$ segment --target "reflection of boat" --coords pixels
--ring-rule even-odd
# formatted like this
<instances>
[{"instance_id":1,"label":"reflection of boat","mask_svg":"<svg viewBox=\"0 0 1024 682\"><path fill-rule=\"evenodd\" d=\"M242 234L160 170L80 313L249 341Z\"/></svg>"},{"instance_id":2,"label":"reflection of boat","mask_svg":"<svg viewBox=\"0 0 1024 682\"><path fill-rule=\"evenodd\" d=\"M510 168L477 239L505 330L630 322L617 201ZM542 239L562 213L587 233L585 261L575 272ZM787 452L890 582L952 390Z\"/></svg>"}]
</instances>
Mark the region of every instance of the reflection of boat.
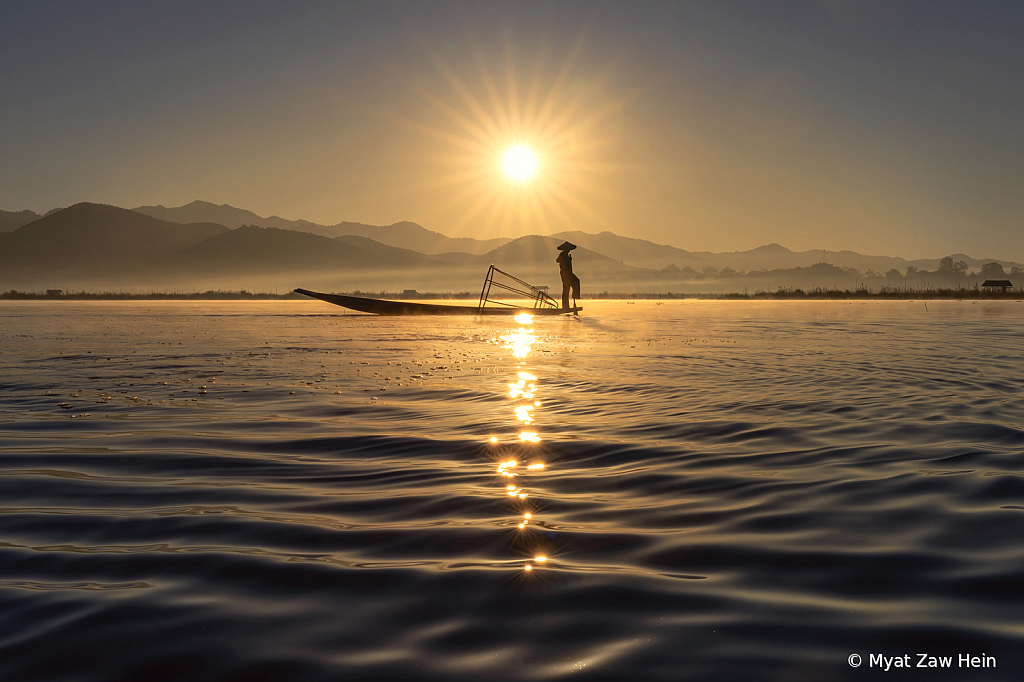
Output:
<instances>
[{"instance_id":1,"label":"reflection of boat","mask_svg":"<svg viewBox=\"0 0 1024 682\"><path fill-rule=\"evenodd\" d=\"M299 288L295 292L360 312L382 315L513 315L523 313L538 315L578 314L582 307L563 309L548 295L542 290L499 270L492 265L488 271L478 306L473 306L419 303L314 292ZM493 291L507 292L512 300L502 300L494 297Z\"/></svg>"}]
</instances>

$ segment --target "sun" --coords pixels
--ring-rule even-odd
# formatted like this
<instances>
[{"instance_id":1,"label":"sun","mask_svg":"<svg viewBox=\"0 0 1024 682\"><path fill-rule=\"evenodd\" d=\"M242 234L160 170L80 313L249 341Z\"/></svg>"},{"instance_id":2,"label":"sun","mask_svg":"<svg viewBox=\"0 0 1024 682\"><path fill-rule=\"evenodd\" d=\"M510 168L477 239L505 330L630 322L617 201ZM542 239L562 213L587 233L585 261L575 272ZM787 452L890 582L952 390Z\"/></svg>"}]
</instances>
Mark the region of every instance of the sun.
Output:
<instances>
[{"instance_id":1,"label":"sun","mask_svg":"<svg viewBox=\"0 0 1024 682\"><path fill-rule=\"evenodd\" d=\"M521 145L517 145L510 148L504 155L502 165L507 176L513 180L523 182L529 179L535 174L538 165L538 161L534 152L528 148Z\"/></svg>"},{"instance_id":2,"label":"sun","mask_svg":"<svg viewBox=\"0 0 1024 682\"><path fill-rule=\"evenodd\" d=\"M424 218L443 223L454 233L496 237L522 233L547 234L574 229L584 223L599 232L617 226L606 207L614 208L618 202L621 173L642 170L634 163L623 163L620 151L629 145L621 130L622 110L629 97L618 96L609 73L591 63L584 69L577 63L586 34L556 52L565 59L549 63L546 48L529 60L510 49L492 49L471 38L473 60L452 61L433 46L425 45L439 75L412 84L426 106L383 112L424 140L421 147L411 143L402 154L410 167L423 169L420 177L398 190L423 203Z\"/></svg>"}]
</instances>

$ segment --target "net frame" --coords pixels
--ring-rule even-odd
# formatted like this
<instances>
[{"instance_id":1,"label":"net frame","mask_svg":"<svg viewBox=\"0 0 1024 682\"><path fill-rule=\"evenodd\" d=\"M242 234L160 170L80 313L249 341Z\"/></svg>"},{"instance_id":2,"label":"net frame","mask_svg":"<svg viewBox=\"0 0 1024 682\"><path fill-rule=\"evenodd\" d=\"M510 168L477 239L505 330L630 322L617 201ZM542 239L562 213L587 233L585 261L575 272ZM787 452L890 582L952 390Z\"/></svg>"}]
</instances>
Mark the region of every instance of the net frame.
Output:
<instances>
[{"instance_id":1,"label":"net frame","mask_svg":"<svg viewBox=\"0 0 1024 682\"><path fill-rule=\"evenodd\" d=\"M518 295L519 300L533 301L532 308L559 308L558 304L552 297L542 290L508 273L503 271L491 264L483 285L477 309L482 310L488 304L511 307L522 308L522 304L510 303L493 297L492 290L500 293ZM495 280L496 273L510 281Z\"/></svg>"}]
</instances>

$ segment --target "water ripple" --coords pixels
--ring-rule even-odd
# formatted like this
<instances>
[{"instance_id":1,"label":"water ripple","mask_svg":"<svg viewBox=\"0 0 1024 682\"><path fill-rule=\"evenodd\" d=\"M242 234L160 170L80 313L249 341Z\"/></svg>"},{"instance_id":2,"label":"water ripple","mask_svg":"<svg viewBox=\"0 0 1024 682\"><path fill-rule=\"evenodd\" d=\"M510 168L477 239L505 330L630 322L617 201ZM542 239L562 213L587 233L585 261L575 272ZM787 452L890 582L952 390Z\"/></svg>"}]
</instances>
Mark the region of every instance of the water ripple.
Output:
<instances>
[{"instance_id":1,"label":"water ripple","mask_svg":"<svg viewBox=\"0 0 1024 682\"><path fill-rule=\"evenodd\" d=\"M1024 587L1024 424L1016 407L1024 377L1024 324L1010 304L929 303L928 315L907 302L864 304L684 301L671 304L595 302L579 320L390 319L325 313L321 303L82 303L52 315L54 303L5 302L0 368L0 678L20 681L165 680L692 680L859 679L870 672L849 667L850 652L995 655L999 666L955 679L1016 679L1024 664Z\"/></svg>"}]
</instances>

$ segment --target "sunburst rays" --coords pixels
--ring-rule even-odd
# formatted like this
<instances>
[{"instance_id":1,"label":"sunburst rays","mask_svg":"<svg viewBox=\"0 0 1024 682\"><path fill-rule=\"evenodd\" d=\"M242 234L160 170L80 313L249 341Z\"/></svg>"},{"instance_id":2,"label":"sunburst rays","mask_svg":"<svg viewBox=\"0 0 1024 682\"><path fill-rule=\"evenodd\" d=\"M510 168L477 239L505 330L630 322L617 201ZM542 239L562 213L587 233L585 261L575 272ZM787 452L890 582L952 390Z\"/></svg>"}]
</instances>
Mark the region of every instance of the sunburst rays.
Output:
<instances>
[{"instance_id":1,"label":"sunburst rays","mask_svg":"<svg viewBox=\"0 0 1024 682\"><path fill-rule=\"evenodd\" d=\"M401 115L396 118L425 136L433 152L416 154L416 163L426 164L426 177L407 190L428 198L432 217L445 221L444 230L450 234L469 234L480 237L552 232L567 229L610 229L609 221L596 206L604 204L614 192L607 179L616 166L607 153L616 141L605 125L623 107L624 99L611 95L606 73L599 70L584 73L579 64L586 34L584 30L555 69L548 62L547 49L538 50L526 70L507 42L503 49L502 69L493 69L484 50L472 40L473 63L453 63L426 45L442 85L416 89L426 106L421 116ZM531 173L518 174L506 171L506 153L515 148L529 149L535 156Z\"/></svg>"}]
</instances>

